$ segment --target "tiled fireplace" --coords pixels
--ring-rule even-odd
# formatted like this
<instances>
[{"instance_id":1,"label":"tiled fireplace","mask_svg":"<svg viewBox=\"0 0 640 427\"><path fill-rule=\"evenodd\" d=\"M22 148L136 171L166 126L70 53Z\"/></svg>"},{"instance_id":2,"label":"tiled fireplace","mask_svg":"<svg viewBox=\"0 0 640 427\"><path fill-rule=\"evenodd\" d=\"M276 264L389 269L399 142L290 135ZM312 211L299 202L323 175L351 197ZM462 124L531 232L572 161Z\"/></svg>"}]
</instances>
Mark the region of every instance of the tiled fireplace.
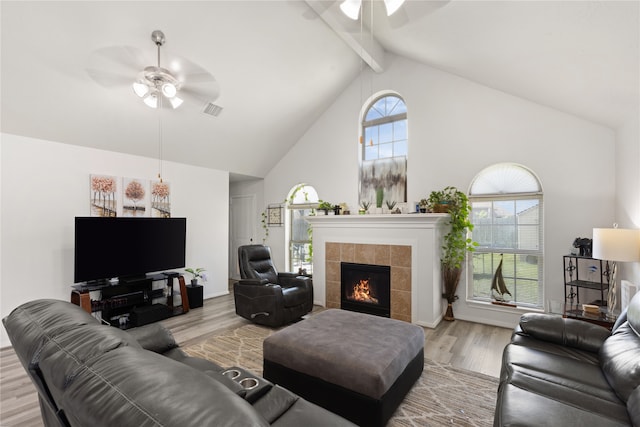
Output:
<instances>
[{"instance_id":1,"label":"tiled fireplace","mask_svg":"<svg viewBox=\"0 0 640 427\"><path fill-rule=\"evenodd\" d=\"M390 318L411 322L411 246L405 245L386 245L325 242L326 253L326 308L342 308L343 293L341 291L343 263L356 264L367 266L390 267L390 285L388 294ZM382 310L368 310L365 304L362 311L380 315ZM376 294L375 299L385 299L380 295ZM354 285L349 282L347 286ZM373 304L369 304L370 309Z\"/></svg>"},{"instance_id":2,"label":"tiled fireplace","mask_svg":"<svg viewBox=\"0 0 640 427\"><path fill-rule=\"evenodd\" d=\"M391 318L414 323L428 327L435 327L442 318L444 304L440 274L439 259L442 237L446 231L448 214L404 214L400 215L379 215L315 216L306 218L313 228L314 257L313 262L314 303L329 308L341 308L341 263L356 263L368 265L388 266L390 270L389 313Z\"/></svg>"}]
</instances>

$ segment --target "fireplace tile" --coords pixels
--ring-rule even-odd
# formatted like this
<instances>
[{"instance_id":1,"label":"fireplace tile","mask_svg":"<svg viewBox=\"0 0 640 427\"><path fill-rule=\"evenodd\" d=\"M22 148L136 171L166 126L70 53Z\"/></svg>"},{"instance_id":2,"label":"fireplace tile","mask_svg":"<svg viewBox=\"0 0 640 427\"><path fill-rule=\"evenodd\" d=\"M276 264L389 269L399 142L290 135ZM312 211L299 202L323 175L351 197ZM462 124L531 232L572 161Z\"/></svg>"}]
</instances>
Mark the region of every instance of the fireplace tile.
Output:
<instances>
[{"instance_id":1,"label":"fireplace tile","mask_svg":"<svg viewBox=\"0 0 640 427\"><path fill-rule=\"evenodd\" d=\"M339 262L340 261L341 253L341 243L327 242L325 246L325 252L326 250L325 259L327 261L335 261Z\"/></svg>"},{"instance_id":2,"label":"fireplace tile","mask_svg":"<svg viewBox=\"0 0 640 427\"><path fill-rule=\"evenodd\" d=\"M361 244L355 244L355 258L354 262L364 264L375 264L375 245Z\"/></svg>"},{"instance_id":3,"label":"fireplace tile","mask_svg":"<svg viewBox=\"0 0 640 427\"><path fill-rule=\"evenodd\" d=\"M411 291L411 267L403 267L391 266L391 289L394 290L409 292Z\"/></svg>"},{"instance_id":4,"label":"fireplace tile","mask_svg":"<svg viewBox=\"0 0 640 427\"><path fill-rule=\"evenodd\" d=\"M403 246L393 245L390 250L391 252L391 261L390 265L394 266L407 267L411 267L411 246Z\"/></svg>"},{"instance_id":5,"label":"fireplace tile","mask_svg":"<svg viewBox=\"0 0 640 427\"><path fill-rule=\"evenodd\" d=\"M391 290L391 318L398 319L403 318L401 319L407 318L410 323L411 319L411 292Z\"/></svg>"},{"instance_id":6,"label":"fireplace tile","mask_svg":"<svg viewBox=\"0 0 640 427\"><path fill-rule=\"evenodd\" d=\"M347 262L355 262L355 244L349 243L342 243L341 245L340 243L341 250L340 261Z\"/></svg>"},{"instance_id":7,"label":"fireplace tile","mask_svg":"<svg viewBox=\"0 0 640 427\"><path fill-rule=\"evenodd\" d=\"M338 308L340 307L341 293L340 284L340 281L326 281L326 299L327 305L330 303L335 304L333 308L337 307Z\"/></svg>"},{"instance_id":8,"label":"fireplace tile","mask_svg":"<svg viewBox=\"0 0 640 427\"><path fill-rule=\"evenodd\" d=\"M374 245L374 264L379 265L383 265L390 266L391 255L391 247L388 245Z\"/></svg>"},{"instance_id":9,"label":"fireplace tile","mask_svg":"<svg viewBox=\"0 0 640 427\"><path fill-rule=\"evenodd\" d=\"M327 260L325 264L326 268L325 276L327 281L340 281L340 260L334 261L329 261Z\"/></svg>"}]
</instances>

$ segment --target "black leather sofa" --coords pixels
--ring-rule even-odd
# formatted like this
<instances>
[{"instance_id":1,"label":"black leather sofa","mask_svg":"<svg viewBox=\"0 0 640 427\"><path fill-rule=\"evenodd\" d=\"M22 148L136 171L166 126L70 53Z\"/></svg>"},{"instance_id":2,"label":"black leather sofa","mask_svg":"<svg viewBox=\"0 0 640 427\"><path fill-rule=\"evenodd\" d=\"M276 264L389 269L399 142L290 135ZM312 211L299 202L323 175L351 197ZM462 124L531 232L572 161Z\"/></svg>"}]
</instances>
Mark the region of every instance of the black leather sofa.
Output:
<instances>
[{"instance_id":1,"label":"black leather sofa","mask_svg":"<svg viewBox=\"0 0 640 427\"><path fill-rule=\"evenodd\" d=\"M37 389L43 419L45 426L137 426L174 426L178 427L229 426L355 426L340 417L240 368L225 369L209 361L189 356L179 348L169 331L157 323L125 331L101 323L77 306L59 300L36 300L17 307L3 322L16 353Z\"/></svg>"},{"instance_id":2,"label":"black leather sofa","mask_svg":"<svg viewBox=\"0 0 640 427\"><path fill-rule=\"evenodd\" d=\"M640 293L632 299L627 310L617 320L611 332L602 327L574 319L566 319L556 315L530 313L523 315L512 336L511 342L504 349L494 422L494 426L599 426L640 426Z\"/></svg>"}]
</instances>

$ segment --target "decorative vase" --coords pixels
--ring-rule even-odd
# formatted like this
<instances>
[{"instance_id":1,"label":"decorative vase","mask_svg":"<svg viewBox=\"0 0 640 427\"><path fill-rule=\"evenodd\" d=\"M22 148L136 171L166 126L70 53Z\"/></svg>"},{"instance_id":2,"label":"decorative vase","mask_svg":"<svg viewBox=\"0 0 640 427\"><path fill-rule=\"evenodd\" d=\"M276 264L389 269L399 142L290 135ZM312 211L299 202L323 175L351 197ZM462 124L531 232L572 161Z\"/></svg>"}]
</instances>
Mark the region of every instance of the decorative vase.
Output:
<instances>
[{"instance_id":1,"label":"decorative vase","mask_svg":"<svg viewBox=\"0 0 640 427\"><path fill-rule=\"evenodd\" d=\"M443 319L447 321L454 321L455 319L453 312L452 305L451 303L448 303L446 311L444 316Z\"/></svg>"},{"instance_id":2,"label":"decorative vase","mask_svg":"<svg viewBox=\"0 0 640 427\"><path fill-rule=\"evenodd\" d=\"M442 274L444 289L443 298L447 299L448 306L443 319L449 321L455 321L452 305L458 298L456 294L457 287L460 280L462 269L460 268L449 268L442 266Z\"/></svg>"},{"instance_id":3,"label":"decorative vase","mask_svg":"<svg viewBox=\"0 0 640 427\"><path fill-rule=\"evenodd\" d=\"M198 281L197 278L193 278L195 279L191 279L191 286L196 286L198 285Z\"/></svg>"}]
</instances>

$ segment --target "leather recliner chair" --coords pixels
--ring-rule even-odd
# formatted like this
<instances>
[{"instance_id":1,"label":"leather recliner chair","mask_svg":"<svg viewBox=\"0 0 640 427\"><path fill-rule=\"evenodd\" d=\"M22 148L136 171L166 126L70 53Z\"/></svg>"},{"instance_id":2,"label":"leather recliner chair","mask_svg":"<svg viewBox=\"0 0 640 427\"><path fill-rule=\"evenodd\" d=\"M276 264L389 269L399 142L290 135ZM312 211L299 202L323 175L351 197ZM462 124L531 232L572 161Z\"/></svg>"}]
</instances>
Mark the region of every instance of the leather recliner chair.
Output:
<instances>
[{"instance_id":1,"label":"leather recliner chair","mask_svg":"<svg viewBox=\"0 0 640 427\"><path fill-rule=\"evenodd\" d=\"M255 323L275 327L291 322L312 311L313 305L313 287L311 278L293 273L278 273L272 261L270 247L263 245L246 245L238 248L238 256L241 279L234 284L234 294L236 313L241 316Z\"/></svg>"}]
</instances>

